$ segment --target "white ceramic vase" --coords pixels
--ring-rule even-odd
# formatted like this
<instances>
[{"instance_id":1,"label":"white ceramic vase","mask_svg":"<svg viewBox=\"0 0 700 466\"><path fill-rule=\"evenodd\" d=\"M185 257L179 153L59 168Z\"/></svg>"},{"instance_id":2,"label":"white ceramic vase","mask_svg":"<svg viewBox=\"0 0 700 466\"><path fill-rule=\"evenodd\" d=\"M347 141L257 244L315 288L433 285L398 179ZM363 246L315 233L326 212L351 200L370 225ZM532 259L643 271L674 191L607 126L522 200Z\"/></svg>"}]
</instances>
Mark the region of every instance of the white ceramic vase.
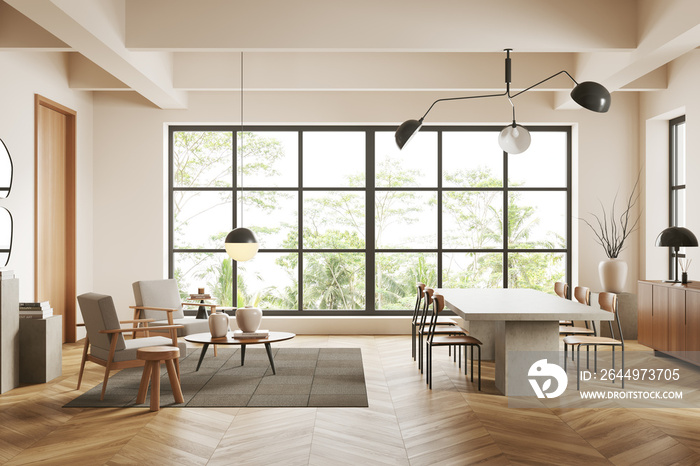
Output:
<instances>
[{"instance_id":1,"label":"white ceramic vase","mask_svg":"<svg viewBox=\"0 0 700 466\"><path fill-rule=\"evenodd\" d=\"M257 331L260 325L262 317L262 310L258 308L254 308L251 306L245 306L247 307L237 309L235 315L238 328L243 332L253 332Z\"/></svg>"},{"instance_id":2,"label":"white ceramic vase","mask_svg":"<svg viewBox=\"0 0 700 466\"><path fill-rule=\"evenodd\" d=\"M616 293L620 293L623 292L627 277L628 267L626 262L617 258L610 259L610 258L600 262L599 267L599 273L600 281L604 291Z\"/></svg>"},{"instance_id":3,"label":"white ceramic vase","mask_svg":"<svg viewBox=\"0 0 700 466\"><path fill-rule=\"evenodd\" d=\"M224 337L227 335L229 328L229 315L223 312L219 312L217 313L213 313L208 317L208 321L211 334L213 338L217 338Z\"/></svg>"}]
</instances>

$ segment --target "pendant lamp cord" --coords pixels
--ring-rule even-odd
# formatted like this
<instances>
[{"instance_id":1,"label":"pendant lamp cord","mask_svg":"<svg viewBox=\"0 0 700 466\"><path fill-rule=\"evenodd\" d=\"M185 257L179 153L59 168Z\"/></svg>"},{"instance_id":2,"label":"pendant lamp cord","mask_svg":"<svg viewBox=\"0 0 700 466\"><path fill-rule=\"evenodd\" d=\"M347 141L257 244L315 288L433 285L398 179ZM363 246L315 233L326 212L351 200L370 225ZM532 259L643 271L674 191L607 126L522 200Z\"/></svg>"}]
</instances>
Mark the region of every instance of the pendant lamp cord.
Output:
<instances>
[{"instance_id":1,"label":"pendant lamp cord","mask_svg":"<svg viewBox=\"0 0 700 466\"><path fill-rule=\"evenodd\" d=\"M515 106L510 97L507 97L507 98L510 103L512 107L512 112L513 116L512 123L512 127L516 127L516 119L515 110Z\"/></svg>"},{"instance_id":2,"label":"pendant lamp cord","mask_svg":"<svg viewBox=\"0 0 700 466\"><path fill-rule=\"evenodd\" d=\"M243 71L244 67L243 58L243 53L241 50L240 57L240 83L241 87L240 98L240 115L241 137L241 199L240 206L241 228L243 225L244 202L243 196L244 160L244 140L243 123L244 119L243 106Z\"/></svg>"}]
</instances>

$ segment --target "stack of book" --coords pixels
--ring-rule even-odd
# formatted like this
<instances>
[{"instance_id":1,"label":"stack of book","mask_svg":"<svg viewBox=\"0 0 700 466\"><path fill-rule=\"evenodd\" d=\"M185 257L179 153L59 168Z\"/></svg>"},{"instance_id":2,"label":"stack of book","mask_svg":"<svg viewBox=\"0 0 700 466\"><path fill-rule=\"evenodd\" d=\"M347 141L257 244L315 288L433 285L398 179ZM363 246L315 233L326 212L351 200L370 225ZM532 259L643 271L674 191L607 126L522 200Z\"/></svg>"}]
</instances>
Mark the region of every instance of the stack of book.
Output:
<instances>
[{"instance_id":1,"label":"stack of book","mask_svg":"<svg viewBox=\"0 0 700 466\"><path fill-rule=\"evenodd\" d=\"M233 333L233 338L240 339L263 339L268 338L269 334L269 330L258 330L254 332L244 332L240 330L235 330Z\"/></svg>"},{"instance_id":2,"label":"stack of book","mask_svg":"<svg viewBox=\"0 0 700 466\"><path fill-rule=\"evenodd\" d=\"M190 300L205 300L212 299L210 294L206 294L202 293L203 294L190 294Z\"/></svg>"},{"instance_id":3,"label":"stack of book","mask_svg":"<svg viewBox=\"0 0 700 466\"><path fill-rule=\"evenodd\" d=\"M19 317L22 318L43 319L49 317L53 315L53 310L50 306L49 301L43 301L41 302L25 302L19 303Z\"/></svg>"},{"instance_id":4,"label":"stack of book","mask_svg":"<svg viewBox=\"0 0 700 466\"><path fill-rule=\"evenodd\" d=\"M1 267L0 270L0 280L3 280L15 278L15 276L14 271L5 267Z\"/></svg>"}]
</instances>

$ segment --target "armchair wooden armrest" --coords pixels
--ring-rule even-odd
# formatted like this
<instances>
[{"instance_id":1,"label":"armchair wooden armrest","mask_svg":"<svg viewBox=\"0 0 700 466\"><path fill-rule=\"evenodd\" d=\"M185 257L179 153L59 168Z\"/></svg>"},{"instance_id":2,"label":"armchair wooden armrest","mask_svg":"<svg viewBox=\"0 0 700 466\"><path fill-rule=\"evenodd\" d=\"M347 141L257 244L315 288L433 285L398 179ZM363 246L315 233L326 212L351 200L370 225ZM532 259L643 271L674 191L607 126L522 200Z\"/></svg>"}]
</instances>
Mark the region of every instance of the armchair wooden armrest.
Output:
<instances>
[{"instance_id":1,"label":"armchair wooden armrest","mask_svg":"<svg viewBox=\"0 0 700 466\"><path fill-rule=\"evenodd\" d=\"M181 325L163 325L165 326L151 327L126 328L99 330L99 333L112 334L122 333L127 332L140 332L138 331L148 332L156 330L165 330L185 328Z\"/></svg>"},{"instance_id":2,"label":"armchair wooden armrest","mask_svg":"<svg viewBox=\"0 0 700 466\"><path fill-rule=\"evenodd\" d=\"M152 307L150 306L129 306L129 308L136 310L148 310L163 311L168 312L170 313L179 311L179 309L171 308Z\"/></svg>"},{"instance_id":3,"label":"armchair wooden armrest","mask_svg":"<svg viewBox=\"0 0 700 466\"><path fill-rule=\"evenodd\" d=\"M179 311L179 309L171 308L166 308L146 306L129 306L129 308L134 309L134 320L138 320L141 314L141 311L146 310L163 311L167 313L167 320L169 325L173 325L174 321L172 315L174 312ZM138 323L134 323L134 327L137 327Z\"/></svg>"},{"instance_id":4,"label":"armchair wooden armrest","mask_svg":"<svg viewBox=\"0 0 700 466\"><path fill-rule=\"evenodd\" d=\"M133 319L135 320L130 320L120 321L120 324L137 323L135 324L142 323L148 323L153 322L156 320L154 319Z\"/></svg>"},{"instance_id":5,"label":"armchair wooden armrest","mask_svg":"<svg viewBox=\"0 0 700 466\"><path fill-rule=\"evenodd\" d=\"M149 327L143 327L139 328L125 328L113 329L99 330L99 333L116 335L117 334L127 332L133 332L134 338L136 333L137 332L142 331L147 333L155 329ZM177 346L177 329L185 327L181 325L166 325L159 328L166 330L169 330L173 346ZM118 338L114 337L111 338L110 353L108 363L111 363L116 349L116 343ZM86 340L85 353L87 350L88 338Z\"/></svg>"}]
</instances>

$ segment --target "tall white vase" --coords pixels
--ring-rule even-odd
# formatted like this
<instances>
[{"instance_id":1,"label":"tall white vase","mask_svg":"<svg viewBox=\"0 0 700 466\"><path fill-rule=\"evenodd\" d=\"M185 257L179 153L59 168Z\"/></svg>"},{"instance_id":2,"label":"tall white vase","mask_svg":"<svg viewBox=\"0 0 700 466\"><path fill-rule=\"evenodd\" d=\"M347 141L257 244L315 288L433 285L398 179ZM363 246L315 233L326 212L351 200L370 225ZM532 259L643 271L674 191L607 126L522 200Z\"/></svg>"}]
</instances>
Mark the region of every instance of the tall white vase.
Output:
<instances>
[{"instance_id":1,"label":"tall white vase","mask_svg":"<svg viewBox=\"0 0 700 466\"><path fill-rule=\"evenodd\" d=\"M627 277L628 267L626 262L617 258L611 259L610 258L600 262L599 267L599 273L600 281L604 291L616 293L620 293L623 292Z\"/></svg>"}]
</instances>

